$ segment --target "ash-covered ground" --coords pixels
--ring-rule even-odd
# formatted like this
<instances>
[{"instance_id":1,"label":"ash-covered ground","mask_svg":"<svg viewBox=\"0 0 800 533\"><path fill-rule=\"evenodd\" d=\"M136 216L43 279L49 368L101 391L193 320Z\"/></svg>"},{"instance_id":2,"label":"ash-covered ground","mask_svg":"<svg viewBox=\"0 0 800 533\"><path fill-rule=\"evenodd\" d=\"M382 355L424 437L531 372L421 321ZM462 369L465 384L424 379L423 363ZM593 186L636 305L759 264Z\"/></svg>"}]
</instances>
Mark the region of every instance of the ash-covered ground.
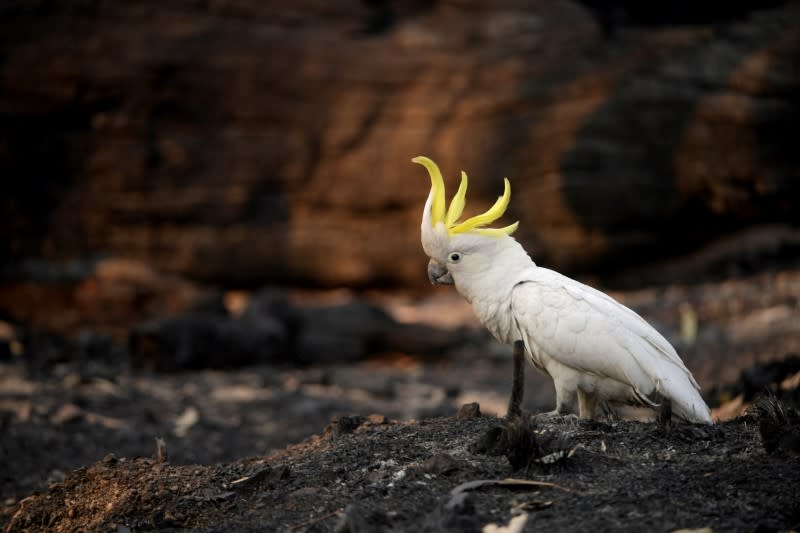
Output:
<instances>
[{"instance_id":1,"label":"ash-covered ground","mask_svg":"<svg viewBox=\"0 0 800 533\"><path fill-rule=\"evenodd\" d=\"M668 335L698 379L717 417L734 419L709 428L621 422L540 421L522 433L546 447L555 443L573 455L548 466L533 461L518 469L503 455L486 454L477 444L491 428L501 426L510 387L512 363L509 350L492 342L472 318L470 309L450 290L425 298L383 294L287 295L293 328L286 338L275 336L274 292L254 297L237 313L198 313L147 323L131 332L128 344L84 332L77 339L29 332L5 344L0 364L0 466L3 525L9 530L165 529L330 531L347 524L351 531L427 529L467 531L527 514L526 529L713 527L719 529L790 529L798 526L798 457L790 452L769 453L763 445L756 416L737 417L761 393L771 391L790 406L798 403L800 328L795 318L800 300L800 272L784 271L725 281L614 293ZM524 408L530 413L552 409L552 384L529 367ZM292 346L293 359L247 349L248 337L231 339L230 332L248 331L260 324L282 351ZM455 497L450 492L463 482L509 478L546 481L560 486L486 484ZM478 401L484 417L456 419L458 407ZM226 361L214 349L230 347L246 361ZM166 442L167 462L155 460L157 436Z\"/></svg>"},{"instance_id":2,"label":"ash-covered ground","mask_svg":"<svg viewBox=\"0 0 800 533\"><path fill-rule=\"evenodd\" d=\"M42 493L21 501L8 521L6 531L164 530L189 529L207 531L487 531L486 525L514 522L526 530L673 530L681 528L711 528L717 530L790 530L800 525L800 501L797 497L800 460L795 452L768 454L764 449L755 418L743 417L711 427L673 426L633 422L602 423L572 420L508 423L493 417L476 417L468 416L436 418L417 422L390 422L381 417L339 419L321 435L271 455L214 465L176 465L151 459L108 456L100 462L74 471ZM513 468L508 457L513 455L522 446L527 460Z\"/></svg>"}]
</instances>

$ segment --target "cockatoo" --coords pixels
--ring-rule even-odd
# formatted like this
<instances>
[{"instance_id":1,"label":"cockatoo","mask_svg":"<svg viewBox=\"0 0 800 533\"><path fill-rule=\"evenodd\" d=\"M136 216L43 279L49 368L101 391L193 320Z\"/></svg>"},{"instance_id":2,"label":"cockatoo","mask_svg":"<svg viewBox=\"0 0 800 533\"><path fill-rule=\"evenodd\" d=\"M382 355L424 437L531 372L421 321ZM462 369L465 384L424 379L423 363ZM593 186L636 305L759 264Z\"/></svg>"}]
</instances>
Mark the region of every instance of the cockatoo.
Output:
<instances>
[{"instance_id":1,"label":"cockatoo","mask_svg":"<svg viewBox=\"0 0 800 533\"><path fill-rule=\"evenodd\" d=\"M669 400L672 415L693 423L712 423L709 409L699 394L699 386L670 343L639 315L606 294L552 270L537 266L518 242L510 235L518 228L518 222L502 228L486 228L503 215L510 201L510 182L505 178L504 193L488 211L463 221L459 221L465 205L468 177L462 170L459 189L446 208L444 183L440 170L430 158L419 156L411 160L427 168L432 186L423 211L421 230L422 247L429 258L428 275L433 284L454 284L457 290L472 306L476 315L498 341L515 347L517 365L509 412L518 411L522 393L521 384L523 352L534 365L553 379L556 395L556 408L551 414L577 414L582 418L596 418L611 404L628 404L657 408L662 400Z\"/></svg>"}]
</instances>

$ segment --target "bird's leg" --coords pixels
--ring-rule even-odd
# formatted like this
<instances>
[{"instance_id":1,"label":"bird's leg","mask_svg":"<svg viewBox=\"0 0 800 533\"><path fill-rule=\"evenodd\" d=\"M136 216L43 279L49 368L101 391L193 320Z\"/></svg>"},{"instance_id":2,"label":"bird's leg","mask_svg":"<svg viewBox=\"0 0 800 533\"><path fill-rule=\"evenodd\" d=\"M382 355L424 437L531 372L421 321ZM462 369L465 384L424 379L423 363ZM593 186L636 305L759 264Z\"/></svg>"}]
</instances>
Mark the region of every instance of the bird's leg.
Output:
<instances>
[{"instance_id":1,"label":"bird's leg","mask_svg":"<svg viewBox=\"0 0 800 533\"><path fill-rule=\"evenodd\" d=\"M525 362L524 358L525 354L524 341L518 340L513 343L513 352L514 366L512 388L507 413L507 418L520 417L522 413L521 406L524 394L524 366Z\"/></svg>"},{"instance_id":2,"label":"bird's leg","mask_svg":"<svg viewBox=\"0 0 800 533\"><path fill-rule=\"evenodd\" d=\"M577 392L579 407L579 418L594 419L596 413L597 401L597 396L586 392L578 388Z\"/></svg>"},{"instance_id":3,"label":"bird's leg","mask_svg":"<svg viewBox=\"0 0 800 533\"><path fill-rule=\"evenodd\" d=\"M558 387L558 384L556 387L556 407L553 411L537 414L535 417L545 419L556 417L573 417L577 418L575 411L576 391Z\"/></svg>"},{"instance_id":4,"label":"bird's leg","mask_svg":"<svg viewBox=\"0 0 800 533\"><path fill-rule=\"evenodd\" d=\"M608 421L612 421L619 420L619 415L609 402L605 401L597 401L597 408L604 419Z\"/></svg>"},{"instance_id":5,"label":"bird's leg","mask_svg":"<svg viewBox=\"0 0 800 533\"><path fill-rule=\"evenodd\" d=\"M671 399L662 396L660 399L660 404L657 417L657 420L667 434L671 431L672 418L672 404Z\"/></svg>"}]
</instances>

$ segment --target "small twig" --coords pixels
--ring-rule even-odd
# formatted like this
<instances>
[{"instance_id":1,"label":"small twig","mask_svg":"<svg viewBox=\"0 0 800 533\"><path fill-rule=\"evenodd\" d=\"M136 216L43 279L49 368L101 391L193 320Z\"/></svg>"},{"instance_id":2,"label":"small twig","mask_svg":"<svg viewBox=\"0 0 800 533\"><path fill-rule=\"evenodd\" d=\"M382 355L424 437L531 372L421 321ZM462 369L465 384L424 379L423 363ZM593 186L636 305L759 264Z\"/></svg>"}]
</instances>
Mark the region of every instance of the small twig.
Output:
<instances>
[{"instance_id":1,"label":"small twig","mask_svg":"<svg viewBox=\"0 0 800 533\"><path fill-rule=\"evenodd\" d=\"M168 455L166 441L161 437L155 437L156 447L156 462L161 463L166 463L168 460Z\"/></svg>"},{"instance_id":2,"label":"small twig","mask_svg":"<svg viewBox=\"0 0 800 533\"><path fill-rule=\"evenodd\" d=\"M498 486L511 488L534 487L546 487L555 488L567 492L572 492L570 489L554 483L539 481L508 478L500 480L478 480L462 483L450 491L450 498L445 505L447 509L454 509L464 504L466 496L466 492L472 490L487 486Z\"/></svg>"},{"instance_id":3,"label":"small twig","mask_svg":"<svg viewBox=\"0 0 800 533\"><path fill-rule=\"evenodd\" d=\"M497 486L515 488L530 486L538 486L554 488L567 492L572 492L572 490L566 487L554 483L541 481L507 478L500 480L476 480L463 483L451 490L451 495L454 496L466 491L477 489L486 486Z\"/></svg>"},{"instance_id":4,"label":"small twig","mask_svg":"<svg viewBox=\"0 0 800 533\"><path fill-rule=\"evenodd\" d=\"M345 511L342 509L338 509L338 510L313 518L307 520L290 526L288 528L290 531L315 524L323 521L343 513Z\"/></svg>"}]
</instances>

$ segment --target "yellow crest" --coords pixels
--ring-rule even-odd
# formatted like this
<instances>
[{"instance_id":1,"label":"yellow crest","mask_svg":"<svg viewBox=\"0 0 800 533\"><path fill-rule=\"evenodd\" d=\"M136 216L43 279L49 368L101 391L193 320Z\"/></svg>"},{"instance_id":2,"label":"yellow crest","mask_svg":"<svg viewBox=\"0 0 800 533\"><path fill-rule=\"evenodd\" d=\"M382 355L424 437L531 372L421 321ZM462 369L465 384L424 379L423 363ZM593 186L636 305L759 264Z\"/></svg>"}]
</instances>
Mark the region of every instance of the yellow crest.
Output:
<instances>
[{"instance_id":1,"label":"yellow crest","mask_svg":"<svg viewBox=\"0 0 800 533\"><path fill-rule=\"evenodd\" d=\"M434 227L439 223L443 223L449 235L471 232L489 236L509 236L517 229L519 222L510 225L502 228L484 228L488 225L500 218L507 209L510 199L510 184L508 179L504 177L504 192L490 209L484 213L470 218L462 222L457 222L465 206L468 178L466 173L462 170L460 185L457 192L451 201L449 208L445 209L446 202L444 181L437 165L430 159L424 156L419 156L412 159L412 162L420 164L428 170L432 182L431 222Z\"/></svg>"}]
</instances>

